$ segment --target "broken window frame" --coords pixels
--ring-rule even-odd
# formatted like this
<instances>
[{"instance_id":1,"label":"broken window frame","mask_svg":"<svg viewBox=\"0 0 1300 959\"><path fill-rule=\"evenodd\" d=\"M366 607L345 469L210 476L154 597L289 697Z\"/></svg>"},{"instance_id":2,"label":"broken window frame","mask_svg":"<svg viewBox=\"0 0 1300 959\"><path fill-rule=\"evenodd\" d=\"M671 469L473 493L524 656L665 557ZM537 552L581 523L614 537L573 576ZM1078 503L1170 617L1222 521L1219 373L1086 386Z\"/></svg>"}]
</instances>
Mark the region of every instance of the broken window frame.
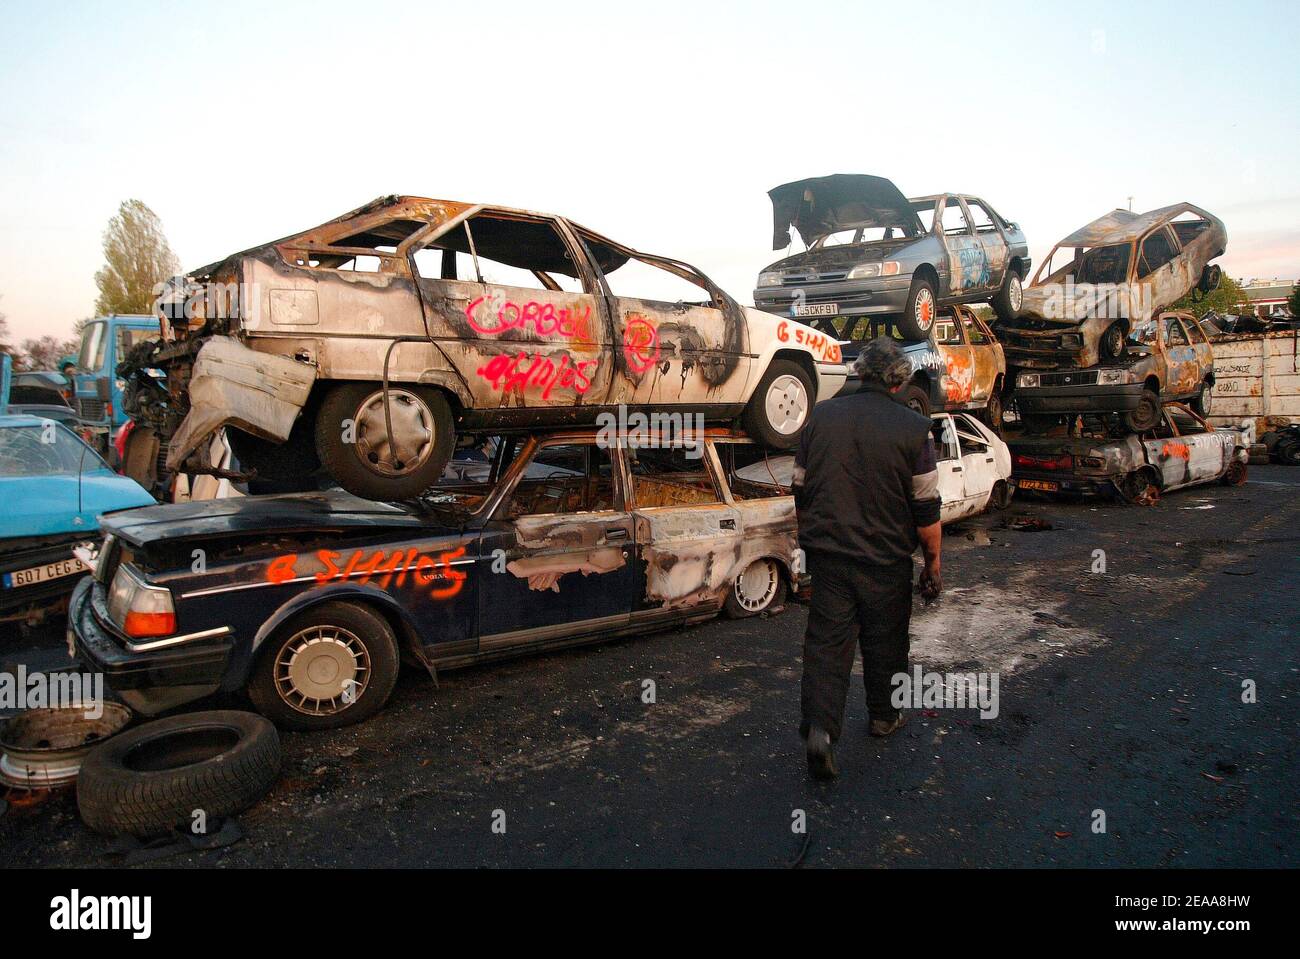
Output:
<instances>
[{"instance_id":1,"label":"broken window frame","mask_svg":"<svg viewBox=\"0 0 1300 959\"><path fill-rule=\"evenodd\" d=\"M659 505L642 505L638 503L636 486L637 476L644 476L633 471L632 457L626 453L628 448L620 445L623 457L626 482L626 500L630 512L643 512L652 510L687 509L698 507L708 508L735 505L720 462L711 441L702 437L692 437L657 443L654 447L643 447L650 452L662 449L684 448L689 444L702 443L704 448L704 454L699 461L704 464L704 470L712 484L715 499L709 502L684 504L678 503Z\"/></svg>"},{"instance_id":2,"label":"broken window frame","mask_svg":"<svg viewBox=\"0 0 1300 959\"><path fill-rule=\"evenodd\" d=\"M620 299L643 299L647 302L662 303L666 301L636 296L632 294L622 295L614 293L609 285L608 277L587 245L588 239L608 247L628 260L634 260L665 271L699 287L710 296L711 302L701 306L722 311L735 311L736 318L743 321L743 313L737 303L705 274L689 264L669 258L641 252L610 240L592 231L574 224L570 224L577 240L582 246L588 262L598 278L604 295L611 300Z\"/></svg>"}]
</instances>

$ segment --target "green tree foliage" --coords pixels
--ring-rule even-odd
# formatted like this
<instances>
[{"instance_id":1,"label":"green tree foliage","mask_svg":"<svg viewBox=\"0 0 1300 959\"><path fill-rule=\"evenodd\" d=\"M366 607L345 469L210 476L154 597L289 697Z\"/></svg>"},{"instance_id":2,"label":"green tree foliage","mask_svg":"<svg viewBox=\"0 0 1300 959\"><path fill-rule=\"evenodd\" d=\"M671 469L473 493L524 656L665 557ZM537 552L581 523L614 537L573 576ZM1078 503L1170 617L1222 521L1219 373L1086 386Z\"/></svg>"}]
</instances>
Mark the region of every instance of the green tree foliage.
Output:
<instances>
[{"instance_id":1,"label":"green tree foliage","mask_svg":"<svg viewBox=\"0 0 1300 959\"><path fill-rule=\"evenodd\" d=\"M1293 287L1287 301L1288 309L1292 316L1300 317L1300 280Z\"/></svg>"},{"instance_id":2,"label":"green tree foliage","mask_svg":"<svg viewBox=\"0 0 1300 959\"><path fill-rule=\"evenodd\" d=\"M1220 314L1238 314L1244 311L1248 298L1239 284L1224 273L1221 277L1218 288L1207 295L1201 296L1198 291L1194 290L1172 305L1172 309L1189 311L1199 318L1211 309Z\"/></svg>"},{"instance_id":3,"label":"green tree foliage","mask_svg":"<svg viewBox=\"0 0 1300 959\"><path fill-rule=\"evenodd\" d=\"M95 315L122 314L146 314L152 312L155 285L179 273L179 263L170 248L163 231L161 222L154 212L140 200L133 199L122 202L117 214L110 220L103 237L104 265L94 276L99 292L95 305Z\"/></svg>"}]
</instances>

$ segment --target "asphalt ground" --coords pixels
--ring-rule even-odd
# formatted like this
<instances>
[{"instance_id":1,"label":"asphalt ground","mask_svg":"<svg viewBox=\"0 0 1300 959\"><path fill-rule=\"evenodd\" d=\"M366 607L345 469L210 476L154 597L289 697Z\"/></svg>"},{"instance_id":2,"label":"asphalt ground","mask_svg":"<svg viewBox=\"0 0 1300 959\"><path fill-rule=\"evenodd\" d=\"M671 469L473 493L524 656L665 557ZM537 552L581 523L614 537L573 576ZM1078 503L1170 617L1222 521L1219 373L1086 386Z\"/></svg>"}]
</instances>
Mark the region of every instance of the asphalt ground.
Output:
<instances>
[{"instance_id":1,"label":"asphalt ground","mask_svg":"<svg viewBox=\"0 0 1300 959\"><path fill-rule=\"evenodd\" d=\"M1300 834L1296 748L1300 679L1296 585L1300 578L1300 470L1254 466L1244 488L1205 486L1167 495L1156 508L1016 499L1009 511L967 521L944 536L946 594L913 614L913 660L928 671L998 674L997 717L969 709L915 709L907 726L889 740L869 739L858 668L838 753L841 777L827 786L809 780L797 734L803 606L751 620L712 623L443 674L438 688L421 672L405 670L388 709L365 724L332 733L283 735L284 775L266 798L239 818L246 838L222 849L179 853L153 866L909 866L1251 867L1297 865ZM71 790L36 799L13 794L0 820L0 866L121 866L110 841L81 825ZM1 652L7 663L49 669L61 663L62 626L56 623ZM1018 516L1046 520L1053 528L1033 532L1004 528ZM1254 702L1243 702L1243 683L1254 686Z\"/></svg>"}]
</instances>

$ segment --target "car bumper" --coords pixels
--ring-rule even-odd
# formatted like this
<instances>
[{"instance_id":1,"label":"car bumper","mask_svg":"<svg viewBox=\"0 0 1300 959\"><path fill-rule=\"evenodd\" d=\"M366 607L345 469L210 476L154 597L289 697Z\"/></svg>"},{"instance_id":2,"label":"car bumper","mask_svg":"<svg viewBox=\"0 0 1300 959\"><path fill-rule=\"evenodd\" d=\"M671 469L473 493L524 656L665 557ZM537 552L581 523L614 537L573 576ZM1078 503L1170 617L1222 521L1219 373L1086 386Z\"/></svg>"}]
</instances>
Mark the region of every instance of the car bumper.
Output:
<instances>
[{"instance_id":1,"label":"car bumper","mask_svg":"<svg viewBox=\"0 0 1300 959\"><path fill-rule=\"evenodd\" d=\"M220 688L229 663L232 641L229 636L208 638L179 645L144 651L130 651L123 640L102 624L107 614L95 596L93 579L86 577L78 584L70 601L68 625L70 644L75 655L89 668L104 675L106 685L134 711L151 716L212 694Z\"/></svg>"},{"instance_id":2,"label":"car bumper","mask_svg":"<svg viewBox=\"0 0 1300 959\"><path fill-rule=\"evenodd\" d=\"M1138 384L1059 386L1028 388L1016 387L1015 396L1020 410L1029 414L1084 412L1127 412L1137 409L1145 385Z\"/></svg>"},{"instance_id":3,"label":"car bumper","mask_svg":"<svg viewBox=\"0 0 1300 959\"><path fill-rule=\"evenodd\" d=\"M1016 490L1021 493L1035 492L1050 495L1094 495L1109 496L1114 495L1116 488L1114 483L1110 478L1085 476L1074 473L1048 471L1015 471L1011 478Z\"/></svg>"},{"instance_id":4,"label":"car bumper","mask_svg":"<svg viewBox=\"0 0 1300 959\"><path fill-rule=\"evenodd\" d=\"M755 306L759 309L782 316L803 320L814 318L794 315L795 304L810 306L836 304L835 316L865 316L898 314L904 312L911 282L911 274L881 279L809 284L804 286L790 286L762 288L754 291Z\"/></svg>"}]
</instances>

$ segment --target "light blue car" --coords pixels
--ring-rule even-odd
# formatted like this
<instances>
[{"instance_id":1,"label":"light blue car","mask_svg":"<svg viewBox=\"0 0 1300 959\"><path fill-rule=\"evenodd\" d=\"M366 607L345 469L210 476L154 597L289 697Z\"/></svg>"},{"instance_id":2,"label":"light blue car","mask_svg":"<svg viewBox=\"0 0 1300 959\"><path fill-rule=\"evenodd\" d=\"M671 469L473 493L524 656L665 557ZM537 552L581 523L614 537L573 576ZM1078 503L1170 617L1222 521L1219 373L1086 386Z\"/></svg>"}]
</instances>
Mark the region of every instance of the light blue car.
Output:
<instances>
[{"instance_id":1,"label":"light blue car","mask_svg":"<svg viewBox=\"0 0 1300 959\"><path fill-rule=\"evenodd\" d=\"M37 618L37 612L64 599L86 568L72 553L77 544L100 540L98 517L106 512L156 504L154 499L136 482L113 472L102 458L68 428L52 420L26 415L0 415L0 621Z\"/></svg>"}]
</instances>

